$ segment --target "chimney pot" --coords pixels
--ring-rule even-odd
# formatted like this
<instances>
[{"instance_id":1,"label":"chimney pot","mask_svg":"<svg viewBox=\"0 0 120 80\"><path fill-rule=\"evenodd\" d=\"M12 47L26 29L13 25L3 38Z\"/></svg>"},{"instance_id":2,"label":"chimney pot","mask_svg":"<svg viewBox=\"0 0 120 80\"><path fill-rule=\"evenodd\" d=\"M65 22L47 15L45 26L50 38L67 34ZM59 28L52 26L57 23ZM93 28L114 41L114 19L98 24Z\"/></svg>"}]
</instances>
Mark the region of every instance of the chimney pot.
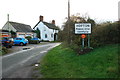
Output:
<instances>
[{"instance_id":1,"label":"chimney pot","mask_svg":"<svg viewBox=\"0 0 120 80\"><path fill-rule=\"evenodd\" d=\"M52 20L52 24L56 25L55 24L55 20Z\"/></svg>"},{"instance_id":2,"label":"chimney pot","mask_svg":"<svg viewBox=\"0 0 120 80\"><path fill-rule=\"evenodd\" d=\"M43 21L43 16L40 15L39 20L42 21Z\"/></svg>"}]
</instances>

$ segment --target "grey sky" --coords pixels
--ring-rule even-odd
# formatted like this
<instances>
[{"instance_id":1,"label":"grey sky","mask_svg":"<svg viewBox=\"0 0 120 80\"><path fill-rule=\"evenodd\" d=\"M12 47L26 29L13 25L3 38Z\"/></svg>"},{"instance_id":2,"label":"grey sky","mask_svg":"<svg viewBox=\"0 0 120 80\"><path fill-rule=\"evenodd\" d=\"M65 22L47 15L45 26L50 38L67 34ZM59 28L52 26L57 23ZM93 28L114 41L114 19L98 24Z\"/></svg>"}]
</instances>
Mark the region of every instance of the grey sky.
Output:
<instances>
[{"instance_id":1,"label":"grey sky","mask_svg":"<svg viewBox=\"0 0 120 80\"><path fill-rule=\"evenodd\" d=\"M31 25L32 29L35 26L39 19L39 16L42 15L44 16L44 21L49 22L54 19L55 21L56 19L56 25L61 26L64 21L65 21L65 17L67 17L67 4L68 0L0 0L0 28L2 28L6 22L7 20L7 16L8 12L10 16L10 21L12 21L27 24ZM98 22L105 21L117 21L118 19L118 1L120 0L70 0L71 14L71 15L73 14L80 13L81 16L87 13L91 18Z\"/></svg>"}]
</instances>

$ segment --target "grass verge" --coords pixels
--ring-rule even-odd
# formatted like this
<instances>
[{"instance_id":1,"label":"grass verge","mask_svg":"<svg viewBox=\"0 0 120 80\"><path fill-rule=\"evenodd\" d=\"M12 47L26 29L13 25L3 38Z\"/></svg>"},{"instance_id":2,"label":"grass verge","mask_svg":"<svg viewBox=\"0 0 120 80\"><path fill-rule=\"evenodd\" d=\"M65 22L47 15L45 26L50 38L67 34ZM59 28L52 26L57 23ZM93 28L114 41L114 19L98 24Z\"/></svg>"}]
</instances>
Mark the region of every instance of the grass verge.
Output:
<instances>
[{"instance_id":1,"label":"grass verge","mask_svg":"<svg viewBox=\"0 0 120 80\"><path fill-rule=\"evenodd\" d=\"M49 51L48 53L41 62L41 66L39 66L39 69L44 78L118 78L118 45L116 44L112 45L109 45L102 47L97 48L90 52L90 53L83 55L77 56L75 52L69 48L66 48L61 45Z\"/></svg>"}]
</instances>

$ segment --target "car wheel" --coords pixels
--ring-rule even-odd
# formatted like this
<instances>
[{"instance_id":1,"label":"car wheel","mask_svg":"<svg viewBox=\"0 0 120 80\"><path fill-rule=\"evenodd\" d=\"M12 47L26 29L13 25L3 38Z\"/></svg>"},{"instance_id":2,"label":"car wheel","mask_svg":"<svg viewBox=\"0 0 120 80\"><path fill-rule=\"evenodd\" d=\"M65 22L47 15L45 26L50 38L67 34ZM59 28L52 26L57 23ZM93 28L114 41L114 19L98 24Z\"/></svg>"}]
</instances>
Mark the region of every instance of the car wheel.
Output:
<instances>
[{"instance_id":1,"label":"car wheel","mask_svg":"<svg viewBox=\"0 0 120 80\"><path fill-rule=\"evenodd\" d=\"M12 48L12 45L9 45L9 48Z\"/></svg>"},{"instance_id":2,"label":"car wheel","mask_svg":"<svg viewBox=\"0 0 120 80\"><path fill-rule=\"evenodd\" d=\"M25 45L21 42L20 45L21 46Z\"/></svg>"}]
</instances>

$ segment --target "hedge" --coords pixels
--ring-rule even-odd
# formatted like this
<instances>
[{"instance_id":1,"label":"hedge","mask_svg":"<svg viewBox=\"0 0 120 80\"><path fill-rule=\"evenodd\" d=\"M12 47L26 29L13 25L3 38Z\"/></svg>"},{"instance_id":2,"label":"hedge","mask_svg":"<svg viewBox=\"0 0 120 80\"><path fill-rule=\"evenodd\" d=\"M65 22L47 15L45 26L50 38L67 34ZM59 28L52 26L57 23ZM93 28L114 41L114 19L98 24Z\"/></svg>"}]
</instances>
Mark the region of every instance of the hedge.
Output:
<instances>
[{"instance_id":1,"label":"hedge","mask_svg":"<svg viewBox=\"0 0 120 80\"><path fill-rule=\"evenodd\" d=\"M103 45L108 44L113 44L120 43L120 41L117 39L119 39L119 35L120 29L119 30L120 24L120 23L116 22L114 23L109 23L103 24L99 26L96 26L93 30L93 31L91 35L91 45L94 47Z\"/></svg>"}]
</instances>

